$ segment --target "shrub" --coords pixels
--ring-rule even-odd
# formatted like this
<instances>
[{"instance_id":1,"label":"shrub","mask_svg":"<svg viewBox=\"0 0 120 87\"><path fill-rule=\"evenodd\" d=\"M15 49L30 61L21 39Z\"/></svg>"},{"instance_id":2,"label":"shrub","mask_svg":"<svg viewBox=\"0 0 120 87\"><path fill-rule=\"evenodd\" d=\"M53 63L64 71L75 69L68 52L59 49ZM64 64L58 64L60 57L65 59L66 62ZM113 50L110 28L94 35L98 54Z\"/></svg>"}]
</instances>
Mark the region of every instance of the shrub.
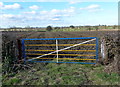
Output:
<instances>
[{"instance_id":1,"label":"shrub","mask_svg":"<svg viewBox=\"0 0 120 87\"><path fill-rule=\"evenodd\" d=\"M49 31L53 30L52 29L52 27L51 26L47 26L46 30Z\"/></svg>"},{"instance_id":2,"label":"shrub","mask_svg":"<svg viewBox=\"0 0 120 87\"><path fill-rule=\"evenodd\" d=\"M70 27L71 28L75 28L72 24Z\"/></svg>"}]
</instances>

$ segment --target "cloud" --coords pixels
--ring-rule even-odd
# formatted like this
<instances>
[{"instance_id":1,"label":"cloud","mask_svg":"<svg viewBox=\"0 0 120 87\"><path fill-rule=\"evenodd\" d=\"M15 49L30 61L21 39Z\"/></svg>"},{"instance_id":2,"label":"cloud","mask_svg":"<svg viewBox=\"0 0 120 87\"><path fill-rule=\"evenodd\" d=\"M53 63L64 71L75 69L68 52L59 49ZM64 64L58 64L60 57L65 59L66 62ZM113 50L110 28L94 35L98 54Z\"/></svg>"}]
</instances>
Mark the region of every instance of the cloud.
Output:
<instances>
[{"instance_id":1,"label":"cloud","mask_svg":"<svg viewBox=\"0 0 120 87\"><path fill-rule=\"evenodd\" d=\"M53 9L49 11L45 11L44 9L44 11L40 11L41 18L42 17L46 17L46 19L49 18L47 19L51 18L49 19L56 17L60 17L61 18L65 17L69 17L75 13L75 8L73 7L69 7L71 8L59 10L57 9ZM48 16L48 14L49 14L49 15Z\"/></svg>"},{"instance_id":2,"label":"cloud","mask_svg":"<svg viewBox=\"0 0 120 87\"><path fill-rule=\"evenodd\" d=\"M69 8L58 10L60 9L52 9L48 11L46 10L40 11L36 11L32 10L34 11L22 12L21 16L22 15L21 19L23 19L29 21L35 21L33 20L37 21L46 22L48 21L48 23L51 22L59 22L63 20L65 19L63 18L67 18L72 16L73 14L74 16L75 11L75 7L69 7Z\"/></svg>"},{"instance_id":3,"label":"cloud","mask_svg":"<svg viewBox=\"0 0 120 87\"><path fill-rule=\"evenodd\" d=\"M75 7L68 7L70 8L60 10L54 9L53 9L48 13L54 14L58 14L59 16L59 14L63 15L67 14L71 14L75 12Z\"/></svg>"},{"instance_id":4,"label":"cloud","mask_svg":"<svg viewBox=\"0 0 120 87\"><path fill-rule=\"evenodd\" d=\"M87 7L81 8L79 9L81 10L88 10L90 12L102 11L104 9L101 9L100 5L94 4L88 6Z\"/></svg>"},{"instance_id":5,"label":"cloud","mask_svg":"<svg viewBox=\"0 0 120 87\"><path fill-rule=\"evenodd\" d=\"M93 12L102 11L104 10L100 8L96 9L92 9L88 11L90 12Z\"/></svg>"},{"instance_id":6,"label":"cloud","mask_svg":"<svg viewBox=\"0 0 120 87\"><path fill-rule=\"evenodd\" d=\"M51 13L55 13L53 14L60 12L60 10L54 9L53 10L52 8Z\"/></svg>"},{"instance_id":7,"label":"cloud","mask_svg":"<svg viewBox=\"0 0 120 87\"><path fill-rule=\"evenodd\" d=\"M32 15L36 14L36 11L31 11L29 12L23 12L24 14L28 14Z\"/></svg>"},{"instance_id":8,"label":"cloud","mask_svg":"<svg viewBox=\"0 0 120 87\"><path fill-rule=\"evenodd\" d=\"M68 4L74 4L82 2L83 1L77 0L73 0L68 2L70 3Z\"/></svg>"},{"instance_id":9,"label":"cloud","mask_svg":"<svg viewBox=\"0 0 120 87\"><path fill-rule=\"evenodd\" d=\"M86 8L88 9L95 9L100 7L101 6L97 5L93 4L95 5L91 5Z\"/></svg>"},{"instance_id":10,"label":"cloud","mask_svg":"<svg viewBox=\"0 0 120 87\"><path fill-rule=\"evenodd\" d=\"M75 7L68 7L70 8L60 10L54 9L53 9L45 14L43 14L47 16L49 12L49 14L48 18L50 18L50 20L56 21L60 21L65 18L69 17L75 14Z\"/></svg>"},{"instance_id":11,"label":"cloud","mask_svg":"<svg viewBox=\"0 0 120 87\"><path fill-rule=\"evenodd\" d=\"M31 0L14 0L16 1L12 0L2 0L0 1L9 2L16 2L14 1L19 2L64 2L67 1L65 2L74 1L72 0L33 0L35 1ZM77 1L90 2L118 2L118 0L79 0Z\"/></svg>"},{"instance_id":12,"label":"cloud","mask_svg":"<svg viewBox=\"0 0 120 87\"><path fill-rule=\"evenodd\" d=\"M0 2L0 7L2 7L3 6L3 2Z\"/></svg>"},{"instance_id":13,"label":"cloud","mask_svg":"<svg viewBox=\"0 0 120 87\"><path fill-rule=\"evenodd\" d=\"M0 9L20 9L21 7L21 5L17 3L15 3L11 5L5 5L1 2L0 1L0 6L1 8Z\"/></svg>"},{"instance_id":14,"label":"cloud","mask_svg":"<svg viewBox=\"0 0 120 87\"><path fill-rule=\"evenodd\" d=\"M90 5L88 6L83 8L79 8L82 10L86 10L95 9L101 7L98 5Z\"/></svg>"},{"instance_id":15,"label":"cloud","mask_svg":"<svg viewBox=\"0 0 120 87\"><path fill-rule=\"evenodd\" d=\"M69 4L76 4L78 2L74 1L70 1Z\"/></svg>"},{"instance_id":16,"label":"cloud","mask_svg":"<svg viewBox=\"0 0 120 87\"><path fill-rule=\"evenodd\" d=\"M12 14L3 14L2 17L5 18L11 18L15 16Z\"/></svg>"},{"instance_id":17,"label":"cloud","mask_svg":"<svg viewBox=\"0 0 120 87\"><path fill-rule=\"evenodd\" d=\"M70 7L68 10L68 12L73 13L75 11L75 7Z\"/></svg>"},{"instance_id":18,"label":"cloud","mask_svg":"<svg viewBox=\"0 0 120 87\"><path fill-rule=\"evenodd\" d=\"M49 12L47 11L41 11L40 14L47 14Z\"/></svg>"},{"instance_id":19,"label":"cloud","mask_svg":"<svg viewBox=\"0 0 120 87\"><path fill-rule=\"evenodd\" d=\"M57 18L52 18L51 20L55 21L59 21L61 19Z\"/></svg>"},{"instance_id":20,"label":"cloud","mask_svg":"<svg viewBox=\"0 0 120 87\"><path fill-rule=\"evenodd\" d=\"M14 5L6 5L5 4L4 9L17 9L21 8L20 4L16 3L12 4Z\"/></svg>"},{"instance_id":21,"label":"cloud","mask_svg":"<svg viewBox=\"0 0 120 87\"><path fill-rule=\"evenodd\" d=\"M0 16L2 17L2 21L4 18L5 20L14 21L19 21L25 18L21 15L17 15L9 14L3 14L1 15Z\"/></svg>"},{"instance_id":22,"label":"cloud","mask_svg":"<svg viewBox=\"0 0 120 87\"><path fill-rule=\"evenodd\" d=\"M39 8L39 6L35 5L28 7L33 10L38 10Z\"/></svg>"},{"instance_id":23,"label":"cloud","mask_svg":"<svg viewBox=\"0 0 120 87\"><path fill-rule=\"evenodd\" d=\"M69 8L58 10L60 9L53 9L49 10L37 11L31 10L33 11L22 12L19 14L8 14L4 13L6 14L2 14L0 15L1 17L3 22L1 23L5 25L6 25L8 24L12 26L14 26L16 23L16 26L22 25L26 26L26 24L29 24L30 26L35 25L39 26L37 25L41 24L44 25L49 23L58 24L62 24L66 18L68 18L72 16L73 14L74 16L75 11L75 7L69 7ZM32 22L35 21L35 24Z\"/></svg>"}]
</instances>

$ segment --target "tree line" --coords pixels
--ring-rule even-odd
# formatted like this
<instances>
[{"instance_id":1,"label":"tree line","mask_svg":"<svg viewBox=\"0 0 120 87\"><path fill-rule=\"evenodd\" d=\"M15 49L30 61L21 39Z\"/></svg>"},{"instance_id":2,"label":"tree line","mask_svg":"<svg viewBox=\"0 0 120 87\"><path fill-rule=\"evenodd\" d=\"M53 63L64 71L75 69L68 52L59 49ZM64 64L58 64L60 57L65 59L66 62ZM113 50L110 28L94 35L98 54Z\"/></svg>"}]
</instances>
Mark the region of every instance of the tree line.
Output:
<instances>
[{"instance_id":1,"label":"tree line","mask_svg":"<svg viewBox=\"0 0 120 87\"><path fill-rule=\"evenodd\" d=\"M99 25L101 24L94 26L87 25L83 26L75 26L73 25L61 27L53 27L49 25L50 26L44 27L33 27L27 26L23 28L24 27L16 27L14 26L6 29L10 30L14 30L13 31L18 29L23 30L21 29L32 30L42 30L49 31L63 29L67 29L65 28L69 29L73 29L78 28L76 29L81 29L90 30L88 31L95 29L93 30L106 29L118 29L119 26L120 28L120 26L116 25ZM2 27L1 29L3 29Z\"/></svg>"}]
</instances>

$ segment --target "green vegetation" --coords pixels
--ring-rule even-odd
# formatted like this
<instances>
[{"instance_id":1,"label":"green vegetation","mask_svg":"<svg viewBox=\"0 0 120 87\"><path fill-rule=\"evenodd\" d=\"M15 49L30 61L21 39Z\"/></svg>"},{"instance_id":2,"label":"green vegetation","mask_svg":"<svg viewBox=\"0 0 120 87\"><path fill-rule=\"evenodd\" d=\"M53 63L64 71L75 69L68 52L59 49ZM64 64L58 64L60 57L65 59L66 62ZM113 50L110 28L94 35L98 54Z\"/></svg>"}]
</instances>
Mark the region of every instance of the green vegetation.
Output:
<instances>
[{"instance_id":1,"label":"green vegetation","mask_svg":"<svg viewBox=\"0 0 120 87\"><path fill-rule=\"evenodd\" d=\"M75 26L71 25L70 28L75 28Z\"/></svg>"},{"instance_id":2,"label":"green vegetation","mask_svg":"<svg viewBox=\"0 0 120 87\"><path fill-rule=\"evenodd\" d=\"M1 84L2 78L2 63L0 63L0 86L2 86L2 82Z\"/></svg>"},{"instance_id":3,"label":"green vegetation","mask_svg":"<svg viewBox=\"0 0 120 87\"><path fill-rule=\"evenodd\" d=\"M2 56L2 64L3 62L2 67L2 73L5 73L3 74L7 73L6 74L12 72L13 70L12 71L13 66L17 59L15 56L14 51L15 47L14 49L14 44L11 40L11 43L8 43L4 45L3 46L4 50L3 48L2 53L3 51Z\"/></svg>"},{"instance_id":4,"label":"green vegetation","mask_svg":"<svg viewBox=\"0 0 120 87\"><path fill-rule=\"evenodd\" d=\"M92 78L88 78L93 81L95 85L102 85L100 84L107 85L120 85L119 81L120 83L120 76L119 75L115 73L111 73L109 74L100 70L102 69L100 67L96 67L98 68L95 68L95 71L91 71L89 74L89 76Z\"/></svg>"},{"instance_id":5,"label":"green vegetation","mask_svg":"<svg viewBox=\"0 0 120 87\"><path fill-rule=\"evenodd\" d=\"M51 26L47 26L46 31L52 31L53 30Z\"/></svg>"},{"instance_id":6,"label":"green vegetation","mask_svg":"<svg viewBox=\"0 0 120 87\"><path fill-rule=\"evenodd\" d=\"M20 79L16 78L12 78L10 79L5 82L3 82L3 85L15 85L21 81Z\"/></svg>"},{"instance_id":7,"label":"green vegetation","mask_svg":"<svg viewBox=\"0 0 120 87\"><path fill-rule=\"evenodd\" d=\"M13 85L81 85L85 84L94 85L120 85L120 77L119 75L115 73L108 74L102 70L105 68L101 65L91 65L73 64L62 64L50 63L46 65L42 63L36 63L36 65L27 70L22 71L18 73L17 74L12 76L12 75L3 76L3 84L6 85L10 84Z\"/></svg>"}]
</instances>

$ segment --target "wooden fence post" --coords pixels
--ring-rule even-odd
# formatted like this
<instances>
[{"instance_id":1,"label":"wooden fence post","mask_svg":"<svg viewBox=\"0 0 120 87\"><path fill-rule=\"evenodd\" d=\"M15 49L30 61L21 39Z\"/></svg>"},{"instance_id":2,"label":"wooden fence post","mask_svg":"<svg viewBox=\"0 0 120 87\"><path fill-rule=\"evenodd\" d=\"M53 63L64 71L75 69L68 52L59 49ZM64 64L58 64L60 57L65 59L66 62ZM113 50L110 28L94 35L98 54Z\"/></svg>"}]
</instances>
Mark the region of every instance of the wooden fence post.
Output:
<instances>
[{"instance_id":1,"label":"wooden fence post","mask_svg":"<svg viewBox=\"0 0 120 87\"><path fill-rule=\"evenodd\" d=\"M21 40L19 39L17 39L18 49L18 60L19 64L21 59L22 61L22 47Z\"/></svg>"}]
</instances>

